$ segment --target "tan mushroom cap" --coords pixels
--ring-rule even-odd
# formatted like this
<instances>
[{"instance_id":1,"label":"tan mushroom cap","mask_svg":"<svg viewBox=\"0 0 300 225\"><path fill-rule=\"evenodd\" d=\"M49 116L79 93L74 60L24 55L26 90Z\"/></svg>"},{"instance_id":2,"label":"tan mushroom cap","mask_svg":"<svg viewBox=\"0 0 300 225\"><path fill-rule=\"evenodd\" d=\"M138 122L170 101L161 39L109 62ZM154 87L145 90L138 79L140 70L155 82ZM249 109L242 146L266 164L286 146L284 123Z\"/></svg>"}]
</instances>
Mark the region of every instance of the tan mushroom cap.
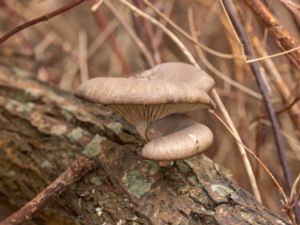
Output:
<instances>
[{"instance_id":1,"label":"tan mushroom cap","mask_svg":"<svg viewBox=\"0 0 300 225\"><path fill-rule=\"evenodd\" d=\"M211 108L214 104L205 91L191 87L187 84L178 82L166 82L158 80L136 79L104 77L91 79L83 83L78 89L76 93L78 97L84 98L92 102L109 105L114 104L141 104L145 105L164 104L175 104L179 103L198 104L204 105Z\"/></svg>"},{"instance_id":2,"label":"tan mushroom cap","mask_svg":"<svg viewBox=\"0 0 300 225\"><path fill-rule=\"evenodd\" d=\"M183 113L192 111L199 108L210 108L214 107L214 103L210 98L205 91L190 86L190 85L178 82L166 82L157 80L118 78L94 78L82 84L79 88L76 93L77 96L88 100L92 102L104 104L109 106L127 119L131 123L136 126L139 133L145 138L145 130L148 124L173 113Z\"/></svg>"},{"instance_id":3,"label":"tan mushroom cap","mask_svg":"<svg viewBox=\"0 0 300 225\"><path fill-rule=\"evenodd\" d=\"M215 83L213 79L203 70L192 65L180 62L166 62L168 63L163 63L155 66L148 70L147 70L140 74L136 75L138 77L147 78L151 80L164 80L180 82L190 85L205 91L205 92L209 92L213 87Z\"/></svg>"},{"instance_id":4,"label":"tan mushroom cap","mask_svg":"<svg viewBox=\"0 0 300 225\"><path fill-rule=\"evenodd\" d=\"M145 158L158 161L166 161L190 158L191 157L204 151L212 144L213 140L213 135L209 128L202 124L198 123L191 119L187 116L183 114L174 114L156 121L151 124L147 131L147 137L154 140L152 140L144 146L142 150L141 155Z\"/></svg>"}]
</instances>

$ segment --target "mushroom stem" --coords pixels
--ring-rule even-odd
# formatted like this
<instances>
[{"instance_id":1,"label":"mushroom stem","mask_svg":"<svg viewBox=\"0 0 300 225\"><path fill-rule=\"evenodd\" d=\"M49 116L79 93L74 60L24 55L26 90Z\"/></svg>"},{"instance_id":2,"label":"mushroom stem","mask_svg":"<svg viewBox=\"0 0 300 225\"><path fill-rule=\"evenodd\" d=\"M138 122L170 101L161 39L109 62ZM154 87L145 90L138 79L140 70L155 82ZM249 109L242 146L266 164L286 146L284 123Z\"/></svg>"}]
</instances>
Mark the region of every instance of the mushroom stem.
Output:
<instances>
[{"instance_id":1,"label":"mushroom stem","mask_svg":"<svg viewBox=\"0 0 300 225\"><path fill-rule=\"evenodd\" d=\"M146 137L151 141L144 146L141 153L143 157L154 160L159 161L170 161L179 159L183 159L191 157L203 151L208 148L211 144L213 140L213 135L209 128L193 120L184 114L173 114L161 119L154 122L149 125L146 131Z\"/></svg>"},{"instance_id":2,"label":"mushroom stem","mask_svg":"<svg viewBox=\"0 0 300 225\"><path fill-rule=\"evenodd\" d=\"M159 161L158 163L160 167L171 167L174 163L173 159L172 161Z\"/></svg>"}]
</instances>

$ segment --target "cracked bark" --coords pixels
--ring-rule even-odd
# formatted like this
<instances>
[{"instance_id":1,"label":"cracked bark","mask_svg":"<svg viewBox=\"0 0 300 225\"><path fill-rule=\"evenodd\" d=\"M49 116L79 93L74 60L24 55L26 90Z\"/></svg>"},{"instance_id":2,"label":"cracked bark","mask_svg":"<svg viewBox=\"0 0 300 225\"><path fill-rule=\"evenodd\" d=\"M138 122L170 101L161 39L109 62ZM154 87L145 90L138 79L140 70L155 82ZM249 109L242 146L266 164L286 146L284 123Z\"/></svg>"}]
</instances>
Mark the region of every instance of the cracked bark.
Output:
<instances>
[{"instance_id":1,"label":"cracked bark","mask_svg":"<svg viewBox=\"0 0 300 225\"><path fill-rule=\"evenodd\" d=\"M18 69L0 66L0 195L9 200L11 204L17 208L21 206L31 199L70 165L78 153L96 159L98 168L70 187L50 205L33 218L36 224L79 224L85 225L102 224L259 224L288 224L286 220L273 213L255 201L251 195L237 186L233 181L229 172L215 164L209 159L203 155L182 161L177 161L172 168L160 168L156 163L141 159L138 152L143 143L130 126L122 122L120 118L104 107L82 102L68 94L35 80Z\"/></svg>"}]
</instances>

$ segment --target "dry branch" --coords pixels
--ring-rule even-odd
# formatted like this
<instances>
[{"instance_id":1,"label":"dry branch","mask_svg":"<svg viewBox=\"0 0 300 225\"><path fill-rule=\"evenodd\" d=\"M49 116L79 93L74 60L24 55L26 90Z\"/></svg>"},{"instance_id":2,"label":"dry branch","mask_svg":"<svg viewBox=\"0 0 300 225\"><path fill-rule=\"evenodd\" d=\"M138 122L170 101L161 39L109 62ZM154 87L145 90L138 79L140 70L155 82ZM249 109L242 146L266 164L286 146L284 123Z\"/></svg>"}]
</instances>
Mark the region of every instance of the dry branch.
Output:
<instances>
[{"instance_id":1,"label":"dry branch","mask_svg":"<svg viewBox=\"0 0 300 225\"><path fill-rule=\"evenodd\" d=\"M283 27L279 20L274 16L270 10L266 7L261 0L245 0L245 1L252 10L264 23L275 40L275 41L280 49L284 51L290 50L295 48L296 47L294 38L293 37L285 27ZM299 50L295 50L287 55L296 68L300 69L300 54Z\"/></svg>"},{"instance_id":2,"label":"dry branch","mask_svg":"<svg viewBox=\"0 0 300 225\"><path fill-rule=\"evenodd\" d=\"M33 199L24 206L19 210L11 215L6 219L0 223L0 225L20 225L32 219L32 216L50 203L57 198L57 196L61 194L68 186L72 184L78 180L92 169L94 168L95 164L92 160L82 156L78 156L74 161L70 167L65 171L53 182Z\"/></svg>"},{"instance_id":3,"label":"dry branch","mask_svg":"<svg viewBox=\"0 0 300 225\"><path fill-rule=\"evenodd\" d=\"M34 19L30 21L24 23L10 31L1 37L0 38L0 44L4 42L11 37L21 31L29 27L41 22L46 21L71 9L85 1L86 0L76 0L74 1L70 1L70 3L60 8L42 16Z\"/></svg>"}]
</instances>

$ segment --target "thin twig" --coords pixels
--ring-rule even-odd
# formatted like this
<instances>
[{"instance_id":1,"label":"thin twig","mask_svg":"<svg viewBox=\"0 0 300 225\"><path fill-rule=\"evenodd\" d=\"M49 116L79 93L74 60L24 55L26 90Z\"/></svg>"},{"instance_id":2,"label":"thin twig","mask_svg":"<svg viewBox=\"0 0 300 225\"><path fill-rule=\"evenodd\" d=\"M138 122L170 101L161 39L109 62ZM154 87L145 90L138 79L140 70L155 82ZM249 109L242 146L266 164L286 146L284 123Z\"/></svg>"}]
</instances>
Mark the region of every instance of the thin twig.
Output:
<instances>
[{"instance_id":1,"label":"thin twig","mask_svg":"<svg viewBox=\"0 0 300 225\"><path fill-rule=\"evenodd\" d=\"M95 162L83 156L80 156L75 159L70 167L66 170L55 180L34 198L25 205L20 209L1 222L0 225L20 225L32 219L33 215L49 204L51 202L59 195L69 186L77 181L82 177L92 170L95 166Z\"/></svg>"},{"instance_id":2,"label":"thin twig","mask_svg":"<svg viewBox=\"0 0 300 225\"><path fill-rule=\"evenodd\" d=\"M170 18L174 9L175 3L176 0L167 0L169 1L164 1L162 8L163 11L166 18ZM157 29L156 32L155 36L156 36L157 45L160 46L162 43L164 35L164 33L161 29ZM161 21L162 24L166 25L166 21Z\"/></svg>"},{"instance_id":3,"label":"thin twig","mask_svg":"<svg viewBox=\"0 0 300 225\"><path fill-rule=\"evenodd\" d=\"M178 37L165 26L161 23L152 17L140 10L136 7L126 0L119 0L119 2L120 2L142 17L149 20L152 23L157 26L161 29L172 39L185 55L190 62L190 63L194 65L195 67L200 68L200 67L193 56L183 43L178 39ZM214 98L215 98L216 102L225 118L231 129L234 130L236 136L240 138L240 137L222 101L219 95L215 89L213 89L212 92ZM252 191L258 195L254 195L258 201L261 201L261 198L259 194L258 188L257 188ZM254 174L250 164L250 167L245 169L251 169L251 171L247 170L248 176L253 176L250 174ZM251 177L250 180L255 183L256 188L257 187L257 183L256 182L255 177ZM244 148L238 141L237 143L240 149ZM243 150L245 153L245 149ZM247 157L247 155L244 156ZM253 184L252 187L254 187Z\"/></svg>"},{"instance_id":4,"label":"thin twig","mask_svg":"<svg viewBox=\"0 0 300 225\"><path fill-rule=\"evenodd\" d=\"M113 5L108 1L104 1L104 3L114 15L119 22L124 28L137 46L144 55L147 61L150 66L154 66L155 65L154 60L150 52L142 41L141 41L132 28L132 27L129 26L124 19Z\"/></svg>"},{"instance_id":5,"label":"thin twig","mask_svg":"<svg viewBox=\"0 0 300 225\"><path fill-rule=\"evenodd\" d=\"M215 56L226 59L241 58L241 56L235 56L231 54L222 53L212 49L208 47L204 44L199 42L199 40L195 39L179 26L166 16L154 5L149 1L147 0L143 0L147 5L148 6L158 14L161 18L167 22L182 35L190 41L197 45L204 50L209 53Z\"/></svg>"},{"instance_id":6,"label":"thin twig","mask_svg":"<svg viewBox=\"0 0 300 225\"><path fill-rule=\"evenodd\" d=\"M87 56L87 60L89 60L98 50L105 42L108 37L109 33L112 33L118 26L118 24L116 20L112 20L108 25L95 39L88 48ZM59 83L59 87L62 89L67 90L71 90L72 88L72 82L77 72L78 72L79 66L77 62L70 62L72 66L68 67L67 71L63 73L61 79Z\"/></svg>"},{"instance_id":7,"label":"thin twig","mask_svg":"<svg viewBox=\"0 0 300 225\"><path fill-rule=\"evenodd\" d=\"M91 12L92 10L93 12L97 10L102 4L104 1L105 0L98 0L98 2L94 3L91 8Z\"/></svg>"},{"instance_id":8,"label":"thin twig","mask_svg":"<svg viewBox=\"0 0 300 225\"><path fill-rule=\"evenodd\" d=\"M300 144L298 139L293 136L289 133L281 129L280 131L282 135L286 140L290 147L292 151L293 149L295 158L294 156L292 159L296 160L296 159L300 160L300 156L298 153L300 150ZM248 130L252 130L253 129L259 125L262 124L266 126L271 128L272 126L269 120L263 119L261 119L257 121L254 121L249 125ZM287 153L289 153L288 151Z\"/></svg>"},{"instance_id":9,"label":"thin twig","mask_svg":"<svg viewBox=\"0 0 300 225\"><path fill-rule=\"evenodd\" d=\"M156 63L161 63L161 54L160 54L155 35L155 33L152 26L151 25L148 20L142 20L144 31L145 29L146 38L147 38L151 49L153 53L154 59ZM143 1L139 0L133 0L133 2L136 6L137 7L144 11L145 11L145 6Z\"/></svg>"},{"instance_id":10,"label":"thin twig","mask_svg":"<svg viewBox=\"0 0 300 225\"><path fill-rule=\"evenodd\" d=\"M14 35L23 30L38 23L45 21L47 21L52 18L69 10L76 6L85 1L86 0L75 0L71 1L66 5L58 9L44 15L40 17L34 19L18 26L1 37L0 38L0 44L1 44Z\"/></svg>"},{"instance_id":11,"label":"thin twig","mask_svg":"<svg viewBox=\"0 0 300 225\"><path fill-rule=\"evenodd\" d=\"M79 61L80 76L81 80L82 83L88 80L89 78L88 66L87 61L87 36L85 31L81 30L82 31L79 31L78 39L79 45L78 49Z\"/></svg>"},{"instance_id":12,"label":"thin twig","mask_svg":"<svg viewBox=\"0 0 300 225\"><path fill-rule=\"evenodd\" d=\"M288 188L288 191L290 191L292 186L292 180L287 160L285 152L285 149L282 137L280 131L280 127L275 111L271 102L270 97L265 84L262 78L262 76L257 63L252 63L250 65L254 75L257 83L262 93L266 108L271 121L275 140L279 157ZM247 36L241 23L235 12L232 4L230 0L223 0L224 6L231 21L237 33L239 38L243 44L246 55L253 56L255 55ZM294 210L297 211L299 210Z\"/></svg>"},{"instance_id":13,"label":"thin twig","mask_svg":"<svg viewBox=\"0 0 300 225\"><path fill-rule=\"evenodd\" d=\"M276 115L281 114L291 109L296 103L300 101L300 96L298 96L289 103L285 105L281 108L275 111ZM253 120L249 123L253 123L257 121L263 119L265 119L269 116L264 114L264 115L257 116L256 118L252 119Z\"/></svg>"},{"instance_id":14,"label":"thin twig","mask_svg":"<svg viewBox=\"0 0 300 225\"><path fill-rule=\"evenodd\" d=\"M126 75L130 74L132 71L130 66L120 46L120 43L116 40L115 36L111 33L109 33L108 36L108 41L116 57L122 66L122 72ZM95 19L95 21L99 26L103 31L108 25L108 22L106 17L104 13L105 11L100 12L100 11L98 8L97 10L92 12L93 15ZM91 1L90 4L93 4L94 1Z\"/></svg>"}]
</instances>

